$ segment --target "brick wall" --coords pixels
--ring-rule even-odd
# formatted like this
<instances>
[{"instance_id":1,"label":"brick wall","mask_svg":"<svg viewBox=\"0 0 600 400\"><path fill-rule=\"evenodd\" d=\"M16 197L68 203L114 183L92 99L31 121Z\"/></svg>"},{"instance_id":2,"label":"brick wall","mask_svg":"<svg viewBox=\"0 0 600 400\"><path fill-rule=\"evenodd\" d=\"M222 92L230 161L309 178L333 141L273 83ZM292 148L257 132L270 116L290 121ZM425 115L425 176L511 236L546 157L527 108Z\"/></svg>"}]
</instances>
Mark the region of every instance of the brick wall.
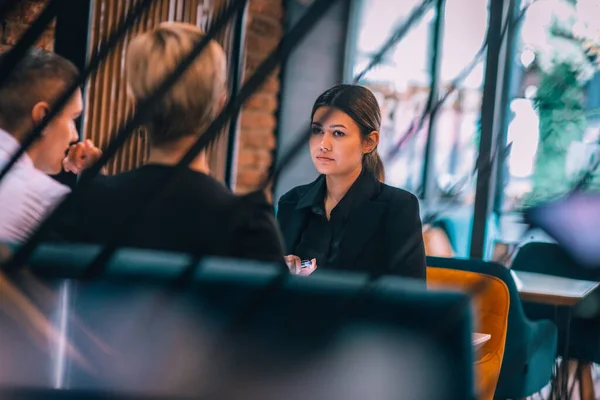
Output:
<instances>
[{"instance_id":1,"label":"brick wall","mask_svg":"<svg viewBox=\"0 0 600 400\"><path fill-rule=\"evenodd\" d=\"M241 130L239 136L236 184L236 192L245 193L256 188L271 164L275 144L276 113L278 108L279 80L279 71L276 70L254 96L250 98L243 108L241 116ZM245 78L251 77L256 68L277 45L283 34L283 0L250 0L246 36L246 63Z\"/></svg>"},{"instance_id":2,"label":"brick wall","mask_svg":"<svg viewBox=\"0 0 600 400\"><path fill-rule=\"evenodd\" d=\"M28 27L37 17L46 4L48 0L20 0L11 12L2 20L0 20L0 52L4 51L11 46L15 44ZM54 41L54 24L51 24L48 28L42 35L36 45L47 50L52 50Z\"/></svg>"}]
</instances>

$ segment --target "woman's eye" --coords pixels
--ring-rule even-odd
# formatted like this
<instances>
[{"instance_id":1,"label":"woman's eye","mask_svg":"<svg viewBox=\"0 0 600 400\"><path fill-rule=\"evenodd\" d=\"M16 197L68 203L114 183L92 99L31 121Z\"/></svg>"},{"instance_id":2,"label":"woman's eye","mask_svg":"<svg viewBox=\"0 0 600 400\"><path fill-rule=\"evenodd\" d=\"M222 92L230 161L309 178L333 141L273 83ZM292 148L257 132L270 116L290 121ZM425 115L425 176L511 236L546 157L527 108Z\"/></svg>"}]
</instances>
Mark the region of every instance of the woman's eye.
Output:
<instances>
[{"instance_id":1,"label":"woman's eye","mask_svg":"<svg viewBox=\"0 0 600 400\"><path fill-rule=\"evenodd\" d=\"M341 131L335 131L333 132L334 136L339 137L345 136L345 133Z\"/></svg>"},{"instance_id":2,"label":"woman's eye","mask_svg":"<svg viewBox=\"0 0 600 400\"><path fill-rule=\"evenodd\" d=\"M317 135L322 133L322 130L320 128L316 127L312 127L312 133L313 135Z\"/></svg>"}]
</instances>

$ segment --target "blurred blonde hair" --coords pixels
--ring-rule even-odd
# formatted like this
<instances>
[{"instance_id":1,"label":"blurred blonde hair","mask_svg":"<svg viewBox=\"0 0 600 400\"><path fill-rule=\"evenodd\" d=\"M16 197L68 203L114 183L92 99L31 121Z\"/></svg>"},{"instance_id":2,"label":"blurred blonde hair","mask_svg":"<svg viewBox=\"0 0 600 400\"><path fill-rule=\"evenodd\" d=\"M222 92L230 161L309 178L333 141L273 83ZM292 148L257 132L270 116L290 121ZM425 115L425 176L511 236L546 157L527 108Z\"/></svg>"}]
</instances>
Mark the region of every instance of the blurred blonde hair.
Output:
<instances>
[{"instance_id":1,"label":"blurred blonde hair","mask_svg":"<svg viewBox=\"0 0 600 400\"><path fill-rule=\"evenodd\" d=\"M150 110L150 116L146 125L151 143L156 146L174 141L183 137L200 133L206 129L218 112L226 91L226 63L224 51L217 42L211 40L208 45L189 67L179 80L170 89ZM136 103L147 97L176 67L204 37L203 31L194 25L168 22L161 24L153 30L139 35L129 44L126 60L126 71L128 82L128 88Z\"/></svg>"}]
</instances>

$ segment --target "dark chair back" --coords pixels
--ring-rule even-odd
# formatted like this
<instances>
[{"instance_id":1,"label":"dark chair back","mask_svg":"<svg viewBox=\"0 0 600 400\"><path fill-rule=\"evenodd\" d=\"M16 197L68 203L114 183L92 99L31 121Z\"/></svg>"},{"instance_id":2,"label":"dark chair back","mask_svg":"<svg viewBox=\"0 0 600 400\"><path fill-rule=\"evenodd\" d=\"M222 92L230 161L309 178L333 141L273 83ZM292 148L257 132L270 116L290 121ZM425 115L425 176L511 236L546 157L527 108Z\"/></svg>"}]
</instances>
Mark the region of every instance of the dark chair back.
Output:
<instances>
[{"instance_id":1,"label":"dark chair back","mask_svg":"<svg viewBox=\"0 0 600 400\"><path fill-rule=\"evenodd\" d=\"M538 242L530 242L521 247L518 251L512 263L511 268L517 270L540 273L551 275L584 280L596 281L600 280L600 270L587 268L583 267L576 263L560 245L554 243Z\"/></svg>"},{"instance_id":2,"label":"dark chair back","mask_svg":"<svg viewBox=\"0 0 600 400\"><path fill-rule=\"evenodd\" d=\"M292 276L278 266L238 260L208 259L197 262L186 255L123 249L111 260L105 274L94 280L79 280L85 266L99 253L96 246L47 246L39 248L26 271L6 276L8 282L16 292L0 310L0 351L3 361L0 367L0 387L11 387L14 399L14 387L50 389L60 387L86 391L155 396L196 398L204 394L231 399L303 399L307 397L335 399L383 398L392 393L405 393L404 399L467 399L473 397L471 333L471 323L467 297L458 293L428 292L425 288L399 278L385 278L372 285L364 275L323 273L309 279ZM184 270L188 272L184 285L174 284Z\"/></svg>"}]
</instances>

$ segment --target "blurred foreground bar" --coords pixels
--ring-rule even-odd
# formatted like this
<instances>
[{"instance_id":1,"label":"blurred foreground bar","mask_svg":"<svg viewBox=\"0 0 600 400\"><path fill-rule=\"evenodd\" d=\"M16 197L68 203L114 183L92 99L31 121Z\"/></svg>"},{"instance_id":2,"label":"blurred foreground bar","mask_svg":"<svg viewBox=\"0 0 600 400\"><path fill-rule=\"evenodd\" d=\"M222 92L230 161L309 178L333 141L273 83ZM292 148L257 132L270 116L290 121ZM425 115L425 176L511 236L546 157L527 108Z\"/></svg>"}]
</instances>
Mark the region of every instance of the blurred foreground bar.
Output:
<instances>
[{"instance_id":1,"label":"blurred foreground bar","mask_svg":"<svg viewBox=\"0 0 600 400\"><path fill-rule=\"evenodd\" d=\"M139 398L302 399L406 399L473 399L471 323L467 297L458 293L428 292L422 284L386 277L365 292L366 276L319 273L309 279L286 276L281 280L281 267L237 260L209 259L200 262L188 283L173 290L175 280L192 261L187 255L123 249L113 258L105 275L89 282L77 278L101 248L93 246L40 246L27 269L8 276L4 273L0 287L0 399L68 398ZM247 320L232 332L230 328L243 314Z\"/></svg>"}]
</instances>

